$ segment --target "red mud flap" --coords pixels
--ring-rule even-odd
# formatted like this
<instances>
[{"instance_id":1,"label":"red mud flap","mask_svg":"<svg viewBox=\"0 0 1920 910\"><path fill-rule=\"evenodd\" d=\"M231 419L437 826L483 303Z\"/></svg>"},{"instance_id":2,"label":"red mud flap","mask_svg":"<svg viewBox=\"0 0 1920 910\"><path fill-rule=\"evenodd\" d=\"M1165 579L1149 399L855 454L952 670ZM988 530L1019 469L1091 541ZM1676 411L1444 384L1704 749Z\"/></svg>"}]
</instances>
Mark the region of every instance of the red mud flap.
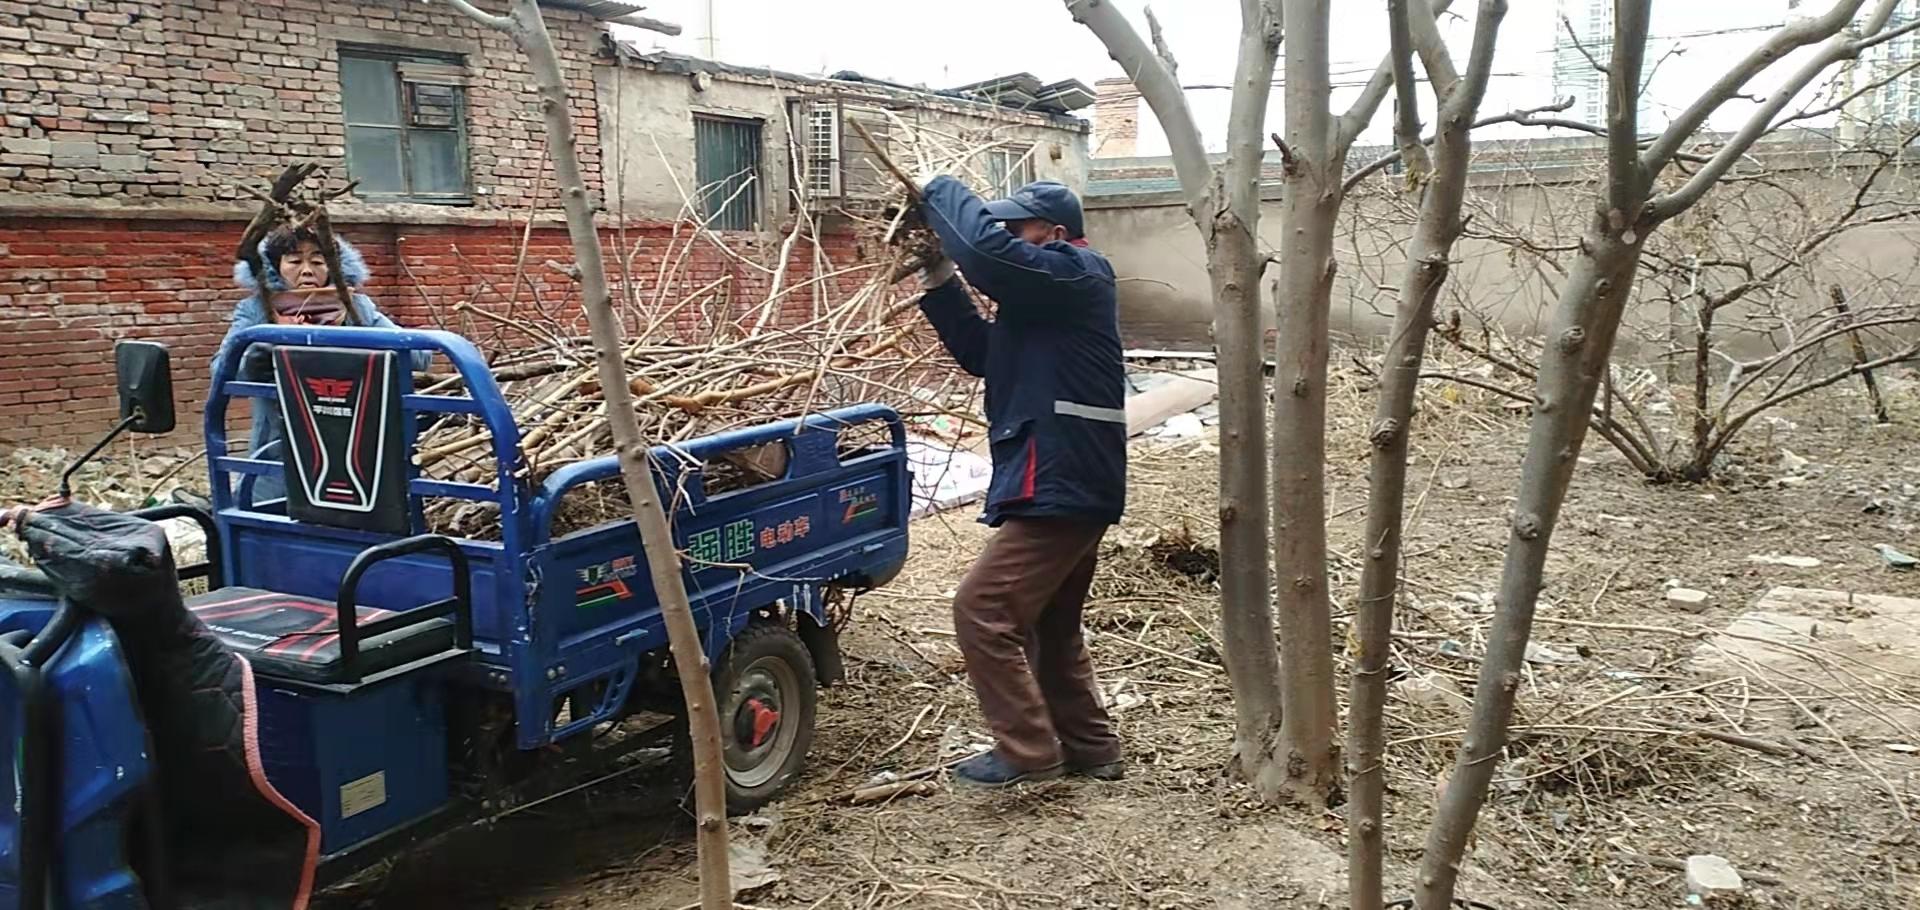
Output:
<instances>
[{"instance_id":1,"label":"red mud flap","mask_svg":"<svg viewBox=\"0 0 1920 910\"><path fill-rule=\"evenodd\" d=\"M299 867L298 878L289 907L293 910L306 910L310 901L317 870L321 840L321 827L277 790L268 779L260 752L258 734L258 711L251 665L245 658L238 658L242 679L244 753L248 773L256 793L306 829L305 848Z\"/></svg>"}]
</instances>

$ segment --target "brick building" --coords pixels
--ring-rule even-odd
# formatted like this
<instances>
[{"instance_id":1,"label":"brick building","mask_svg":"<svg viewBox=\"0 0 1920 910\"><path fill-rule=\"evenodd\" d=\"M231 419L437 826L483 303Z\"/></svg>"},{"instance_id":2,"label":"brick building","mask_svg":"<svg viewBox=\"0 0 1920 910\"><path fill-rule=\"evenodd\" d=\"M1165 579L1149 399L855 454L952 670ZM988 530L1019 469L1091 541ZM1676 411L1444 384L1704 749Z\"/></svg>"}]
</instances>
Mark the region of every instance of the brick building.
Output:
<instances>
[{"instance_id":1,"label":"brick building","mask_svg":"<svg viewBox=\"0 0 1920 910\"><path fill-rule=\"evenodd\" d=\"M231 280L234 244L257 204L242 187L262 188L293 160L318 159L360 183L356 195L332 207L337 230L361 248L374 272L368 292L402 325L450 324L453 304L493 305L509 293L524 262L524 298L572 301L568 277L543 263L572 261L544 155L544 130L523 57L507 37L473 23L442 3L413 0L169 0L0 0L0 315L0 446L68 444L93 435L112 421L111 347L118 338L155 338L173 346L184 444L195 436L208 363L243 292ZM838 156L841 98L991 121L1035 136L1018 162L1000 153L998 177L1049 176L1084 182L1086 126L1061 107L1019 110L955 93L931 93L862 80L818 80L623 51L600 18L635 9L601 0L542 0L569 79L579 149L590 189L605 202L610 263L631 262L641 289L692 213L726 230L733 251L770 255L796 212L793 176L830 163L835 176L808 182L829 260L845 264L862 253L832 213L847 200L857 155ZM707 245L694 245L687 272L704 281L729 273L743 299L766 277ZM788 141L791 113L834 143ZM816 258L804 242L794 252L793 275L804 276ZM743 166L757 179L752 193L708 193L734 186ZM669 183L687 187L699 199L661 194ZM609 177L604 156L627 162ZM833 102L831 124L818 112Z\"/></svg>"}]
</instances>

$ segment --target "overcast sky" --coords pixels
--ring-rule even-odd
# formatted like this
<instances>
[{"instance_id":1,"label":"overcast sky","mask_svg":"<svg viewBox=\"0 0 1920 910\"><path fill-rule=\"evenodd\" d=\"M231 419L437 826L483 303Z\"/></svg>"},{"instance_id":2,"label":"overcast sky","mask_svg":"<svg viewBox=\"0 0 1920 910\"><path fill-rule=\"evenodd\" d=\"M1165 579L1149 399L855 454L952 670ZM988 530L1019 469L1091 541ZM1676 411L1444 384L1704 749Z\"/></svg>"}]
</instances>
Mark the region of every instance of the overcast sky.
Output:
<instances>
[{"instance_id":1,"label":"overcast sky","mask_svg":"<svg viewBox=\"0 0 1920 910\"><path fill-rule=\"evenodd\" d=\"M1015 72L1030 72L1045 82L1074 77L1088 83L1122 73L1092 34L1073 21L1060 0L712 0L715 56L727 62L819 75L850 69L872 77L945 88ZM1646 92L1656 126L1790 15L1787 0L1657 0L1648 57L1659 61ZM1553 101L1552 59L1559 4L1582 10L1590 0L1515 0L1506 16L1484 113L1536 106ZM1187 86L1229 84L1239 31L1239 6L1231 0L1162 0L1156 8ZM1384 1L1349 0L1338 4L1331 37L1337 108L1364 82L1387 49ZM706 55L706 0L652 0L647 14L683 24L686 33L677 38L628 31L629 37L676 52ZM1188 96L1209 148L1218 150L1224 140L1229 92L1195 88ZM1454 0L1463 16L1446 16L1442 29L1462 66L1472 30L1473 0ZM1165 154L1167 144L1151 116L1142 116L1139 155ZM1736 124L1752 106L1736 100L1710 125L1723 128ZM1107 0L1122 8L1144 34L1141 0ZM1387 142L1389 125L1384 113L1361 142ZM1767 92L1796 61L1790 60L1749 89ZM1278 90L1269 115L1269 131L1281 127Z\"/></svg>"}]
</instances>

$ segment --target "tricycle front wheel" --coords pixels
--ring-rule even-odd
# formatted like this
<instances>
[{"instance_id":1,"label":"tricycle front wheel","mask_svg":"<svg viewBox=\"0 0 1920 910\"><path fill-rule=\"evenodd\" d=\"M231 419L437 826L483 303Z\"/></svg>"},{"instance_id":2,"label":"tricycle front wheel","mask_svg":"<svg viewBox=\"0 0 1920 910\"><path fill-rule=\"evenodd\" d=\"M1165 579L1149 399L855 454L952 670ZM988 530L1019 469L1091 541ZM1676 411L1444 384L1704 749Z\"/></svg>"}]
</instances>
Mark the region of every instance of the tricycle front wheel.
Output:
<instances>
[{"instance_id":1,"label":"tricycle front wheel","mask_svg":"<svg viewBox=\"0 0 1920 910\"><path fill-rule=\"evenodd\" d=\"M719 712L729 814L750 813L774 799L802 769L815 731L817 690L811 655L795 631L782 624L764 623L752 625L735 638L712 679ZM685 764L690 767L690 748L683 721L677 745Z\"/></svg>"}]
</instances>

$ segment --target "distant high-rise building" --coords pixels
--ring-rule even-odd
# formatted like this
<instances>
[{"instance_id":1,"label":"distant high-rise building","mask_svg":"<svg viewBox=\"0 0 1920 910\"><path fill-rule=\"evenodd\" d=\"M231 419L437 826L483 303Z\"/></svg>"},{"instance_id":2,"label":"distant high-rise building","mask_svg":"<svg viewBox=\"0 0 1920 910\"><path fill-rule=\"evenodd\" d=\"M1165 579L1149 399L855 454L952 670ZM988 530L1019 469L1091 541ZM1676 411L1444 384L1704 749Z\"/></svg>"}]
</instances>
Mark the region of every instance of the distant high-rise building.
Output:
<instances>
[{"instance_id":1,"label":"distant high-rise building","mask_svg":"<svg viewBox=\"0 0 1920 910\"><path fill-rule=\"evenodd\" d=\"M1594 64L1606 65L1612 57L1613 23L1615 9L1613 0L1557 0L1553 50L1553 82L1555 97L1574 96L1575 102L1567 115L1588 123L1604 126L1607 110L1607 76ZM1654 55L1650 47L1643 59L1638 109L1638 121L1642 132L1649 130L1646 83L1652 73Z\"/></svg>"},{"instance_id":2,"label":"distant high-rise building","mask_svg":"<svg viewBox=\"0 0 1920 910\"><path fill-rule=\"evenodd\" d=\"M1899 129L1920 122L1920 62L1920 35L1910 32L1867 49L1854 75L1855 90L1866 89L1859 102L1849 108L1850 119L1861 121L1860 126ZM1920 0L1900 0L1887 27L1893 30L1920 17Z\"/></svg>"}]
</instances>

